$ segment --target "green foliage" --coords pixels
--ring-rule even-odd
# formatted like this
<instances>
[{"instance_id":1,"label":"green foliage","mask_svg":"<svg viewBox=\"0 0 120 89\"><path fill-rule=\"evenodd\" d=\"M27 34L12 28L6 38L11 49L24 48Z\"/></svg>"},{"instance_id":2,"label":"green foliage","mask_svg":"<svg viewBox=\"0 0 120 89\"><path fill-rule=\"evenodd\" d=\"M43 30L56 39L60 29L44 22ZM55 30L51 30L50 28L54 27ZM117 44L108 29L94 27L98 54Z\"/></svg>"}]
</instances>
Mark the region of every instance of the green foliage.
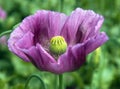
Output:
<instances>
[{"instance_id":1,"label":"green foliage","mask_svg":"<svg viewBox=\"0 0 120 89\"><path fill-rule=\"evenodd\" d=\"M87 60L87 62L77 71L70 73L65 73L64 79L65 83L66 89L119 89L120 79L120 27L120 5L119 0L64 0L64 4L63 11L61 11L67 14L68 14L77 7L80 7L86 9L91 9L98 13L102 14L104 16L105 20L105 21L102 28L101 29L106 32L109 36L109 40L105 45L98 49L94 52L88 55ZM57 76L53 74L37 70L31 63L27 63L23 61L19 58L9 52L7 47L4 45L0 45L0 89L23 89L26 79L32 74L39 74L49 89L55 89L57 85L56 84L56 80ZM17 24L21 22L23 18L24 18L29 15L34 13L35 11L43 9L50 10L60 11L60 1L58 0L0 0L0 5L7 13L7 18L4 20L0 20L0 33L11 29ZM33 79L30 83L28 87L30 87L27 89L41 89L41 85L38 83L40 82L35 79Z\"/></svg>"}]
</instances>

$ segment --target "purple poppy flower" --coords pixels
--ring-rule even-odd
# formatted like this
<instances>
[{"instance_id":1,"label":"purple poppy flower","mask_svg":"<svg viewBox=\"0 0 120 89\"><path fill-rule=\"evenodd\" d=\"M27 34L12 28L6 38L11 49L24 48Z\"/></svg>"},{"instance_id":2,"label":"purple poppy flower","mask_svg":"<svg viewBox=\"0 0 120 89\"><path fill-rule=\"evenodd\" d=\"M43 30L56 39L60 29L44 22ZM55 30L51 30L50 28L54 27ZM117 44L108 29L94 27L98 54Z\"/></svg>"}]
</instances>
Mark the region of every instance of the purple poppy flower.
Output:
<instances>
[{"instance_id":1,"label":"purple poppy flower","mask_svg":"<svg viewBox=\"0 0 120 89\"><path fill-rule=\"evenodd\" d=\"M6 17L6 13L0 6L0 19L5 19Z\"/></svg>"},{"instance_id":2,"label":"purple poppy flower","mask_svg":"<svg viewBox=\"0 0 120 89\"><path fill-rule=\"evenodd\" d=\"M70 16L66 16L65 14L52 11L41 10L36 12L36 13L25 18L13 32L12 32L8 41L8 46L10 51L11 51L24 60L24 61L31 62L39 69L44 71L48 71L54 73L59 74L76 70L77 69L85 62L86 55L93 51L107 41L108 39L107 35L103 32L99 31L104 19L102 16L90 10L84 10L80 8L77 8L76 10L72 12ZM66 51L58 56L57 57L50 51L49 47L51 43L50 42L52 38L57 37L55 36L61 37L66 40L67 46Z\"/></svg>"}]
</instances>

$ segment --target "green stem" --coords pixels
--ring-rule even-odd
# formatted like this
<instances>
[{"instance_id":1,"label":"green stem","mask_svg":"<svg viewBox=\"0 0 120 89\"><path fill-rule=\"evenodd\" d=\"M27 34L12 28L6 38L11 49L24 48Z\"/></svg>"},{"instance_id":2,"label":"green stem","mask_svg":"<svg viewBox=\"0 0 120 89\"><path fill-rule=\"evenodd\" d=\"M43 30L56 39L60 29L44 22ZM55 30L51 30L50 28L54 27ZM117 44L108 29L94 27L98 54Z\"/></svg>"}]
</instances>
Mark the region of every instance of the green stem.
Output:
<instances>
[{"instance_id":1,"label":"green stem","mask_svg":"<svg viewBox=\"0 0 120 89\"><path fill-rule=\"evenodd\" d=\"M64 6L63 8L64 4L64 0L60 0L60 10L62 13Z\"/></svg>"},{"instance_id":2,"label":"green stem","mask_svg":"<svg viewBox=\"0 0 120 89\"><path fill-rule=\"evenodd\" d=\"M27 80L25 84L25 85L24 89L28 89L27 88L29 82L32 78L36 78L40 81L43 86L43 88L41 89L46 89L46 87L42 79L37 75L31 75Z\"/></svg>"},{"instance_id":3,"label":"green stem","mask_svg":"<svg viewBox=\"0 0 120 89\"><path fill-rule=\"evenodd\" d=\"M59 76L59 88L57 89L64 89L63 76L61 73Z\"/></svg>"},{"instance_id":4,"label":"green stem","mask_svg":"<svg viewBox=\"0 0 120 89\"><path fill-rule=\"evenodd\" d=\"M9 31L6 31L0 34L0 38L1 37L7 34L12 32L12 30L7 30Z\"/></svg>"}]
</instances>

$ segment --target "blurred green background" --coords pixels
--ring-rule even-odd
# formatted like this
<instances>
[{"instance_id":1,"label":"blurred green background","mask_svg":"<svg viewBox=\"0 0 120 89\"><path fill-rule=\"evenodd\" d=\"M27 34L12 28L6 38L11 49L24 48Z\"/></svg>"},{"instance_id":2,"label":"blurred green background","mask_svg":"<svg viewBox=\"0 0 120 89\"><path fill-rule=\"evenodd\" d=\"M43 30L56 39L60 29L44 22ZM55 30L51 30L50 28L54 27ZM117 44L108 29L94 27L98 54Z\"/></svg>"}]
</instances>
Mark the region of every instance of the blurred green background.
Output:
<instances>
[{"instance_id":1,"label":"blurred green background","mask_svg":"<svg viewBox=\"0 0 120 89\"><path fill-rule=\"evenodd\" d=\"M84 9L91 9L95 11L95 12L103 15L105 19L105 20L101 29L101 30L106 32L107 33L109 37L109 41L100 48L99 48L95 51L87 56L87 60L85 64L78 70L74 72L69 73L65 73L64 78L64 82L66 89L120 89L120 1L118 0L64 0L64 4L63 12L67 14L70 14L72 10L73 10L78 7L80 7ZM23 89L26 79L32 74L38 74L43 80L49 89L55 89L56 85L56 80L57 76L53 74L47 72L43 72L36 69L31 63L27 63L23 61L19 58L10 52L8 50L7 46L3 45L0 45L0 89ZM0 5L7 13L7 18L4 20L0 21L0 33L8 30L12 29L14 25L15 25L22 21L25 17L37 11L35 10L44 9L49 10L60 11L60 0L0 0ZM28 87L28 89L42 89L42 87L38 80L34 79L33 78Z\"/></svg>"}]
</instances>

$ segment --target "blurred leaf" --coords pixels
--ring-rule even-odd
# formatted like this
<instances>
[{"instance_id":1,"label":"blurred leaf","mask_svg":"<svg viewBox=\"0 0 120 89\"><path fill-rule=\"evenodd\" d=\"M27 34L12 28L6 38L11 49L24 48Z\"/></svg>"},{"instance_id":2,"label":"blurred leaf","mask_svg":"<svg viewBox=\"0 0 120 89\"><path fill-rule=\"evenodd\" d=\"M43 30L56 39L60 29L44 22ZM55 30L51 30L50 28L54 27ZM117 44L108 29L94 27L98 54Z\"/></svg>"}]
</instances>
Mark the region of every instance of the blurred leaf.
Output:
<instances>
[{"instance_id":1,"label":"blurred leaf","mask_svg":"<svg viewBox=\"0 0 120 89\"><path fill-rule=\"evenodd\" d=\"M24 76L28 76L33 73L34 73L36 69L31 63L25 62L21 59L16 56L13 55L12 58L12 62L15 69L15 71L16 73L21 75Z\"/></svg>"}]
</instances>

